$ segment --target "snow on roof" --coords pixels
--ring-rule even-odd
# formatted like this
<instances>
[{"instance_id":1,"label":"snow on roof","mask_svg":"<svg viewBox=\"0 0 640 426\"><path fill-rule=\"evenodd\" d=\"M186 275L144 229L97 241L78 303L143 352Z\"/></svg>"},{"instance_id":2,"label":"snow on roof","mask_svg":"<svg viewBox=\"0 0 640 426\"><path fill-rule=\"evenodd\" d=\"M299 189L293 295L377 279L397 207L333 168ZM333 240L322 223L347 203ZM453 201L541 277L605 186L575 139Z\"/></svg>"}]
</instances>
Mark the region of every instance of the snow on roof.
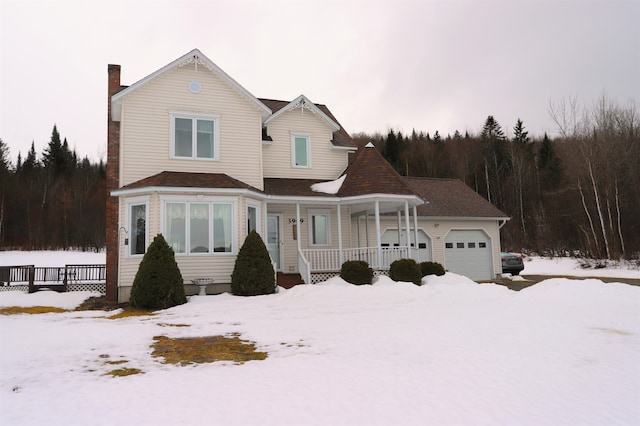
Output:
<instances>
[{"instance_id":1,"label":"snow on roof","mask_svg":"<svg viewBox=\"0 0 640 426\"><path fill-rule=\"evenodd\" d=\"M311 189L315 192L320 192L330 194L337 194L341 187L347 175L345 174L339 178L335 180L326 182L322 182L311 185Z\"/></svg>"}]
</instances>

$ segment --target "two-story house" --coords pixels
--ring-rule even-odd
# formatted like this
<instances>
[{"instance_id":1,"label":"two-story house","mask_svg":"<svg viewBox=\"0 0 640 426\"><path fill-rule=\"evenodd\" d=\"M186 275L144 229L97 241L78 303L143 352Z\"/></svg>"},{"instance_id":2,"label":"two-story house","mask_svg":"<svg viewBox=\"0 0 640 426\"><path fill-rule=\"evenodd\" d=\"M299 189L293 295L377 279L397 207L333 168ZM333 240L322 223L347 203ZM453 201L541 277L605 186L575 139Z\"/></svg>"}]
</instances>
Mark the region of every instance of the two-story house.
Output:
<instances>
[{"instance_id":1,"label":"two-story house","mask_svg":"<svg viewBox=\"0 0 640 426\"><path fill-rule=\"evenodd\" d=\"M365 259L375 271L385 271L393 260L406 257L440 262L449 270L478 279L491 279L501 272L499 227L509 218L459 181L409 178L399 176L371 144L359 149L328 108L301 95L290 102L257 98L196 49L128 87L120 86L120 65L109 65L107 186L110 194L107 204L107 295L110 300L127 301L138 266L152 238L161 232L173 250L189 293L195 292L190 280L205 276L217 283L209 288L210 293L228 290L236 256L247 234L254 229L261 234L279 274L298 274L304 283L314 283L336 274L344 260Z\"/></svg>"}]
</instances>

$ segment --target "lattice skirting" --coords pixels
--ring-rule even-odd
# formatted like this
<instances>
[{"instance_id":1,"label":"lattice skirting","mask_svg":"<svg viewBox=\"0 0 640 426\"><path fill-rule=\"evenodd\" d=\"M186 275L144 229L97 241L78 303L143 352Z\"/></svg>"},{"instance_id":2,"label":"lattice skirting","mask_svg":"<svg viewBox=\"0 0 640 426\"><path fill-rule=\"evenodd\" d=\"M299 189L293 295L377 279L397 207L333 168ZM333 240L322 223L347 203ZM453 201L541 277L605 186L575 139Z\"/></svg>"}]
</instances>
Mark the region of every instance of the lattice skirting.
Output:
<instances>
[{"instance_id":1,"label":"lattice skirting","mask_svg":"<svg viewBox=\"0 0 640 426\"><path fill-rule=\"evenodd\" d=\"M96 291L102 294L106 294L106 283L73 283L68 285L68 291ZM29 290L29 286L25 284L25 285L0 286L0 291L21 291L25 292ZM40 284L38 287L47 287Z\"/></svg>"},{"instance_id":2,"label":"lattice skirting","mask_svg":"<svg viewBox=\"0 0 640 426\"><path fill-rule=\"evenodd\" d=\"M311 280L312 284L316 284L325 281L329 279L340 275L340 273L338 272L322 272L320 273L312 273L311 276Z\"/></svg>"},{"instance_id":3,"label":"lattice skirting","mask_svg":"<svg viewBox=\"0 0 640 426\"><path fill-rule=\"evenodd\" d=\"M95 291L99 292L104 295L106 294L106 283L73 283L68 285L68 291Z\"/></svg>"},{"instance_id":4,"label":"lattice skirting","mask_svg":"<svg viewBox=\"0 0 640 426\"><path fill-rule=\"evenodd\" d=\"M325 281L329 279L340 275L340 272L337 271L333 272L327 272L311 273L311 280L312 284L316 284ZM373 270L374 278L378 276L388 276L388 270Z\"/></svg>"},{"instance_id":5,"label":"lattice skirting","mask_svg":"<svg viewBox=\"0 0 640 426\"><path fill-rule=\"evenodd\" d=\"M10 286L0 286L0 291L24 291L24 292L28 291L28 285L12 285Z\"/></svg>"}]
</instances>

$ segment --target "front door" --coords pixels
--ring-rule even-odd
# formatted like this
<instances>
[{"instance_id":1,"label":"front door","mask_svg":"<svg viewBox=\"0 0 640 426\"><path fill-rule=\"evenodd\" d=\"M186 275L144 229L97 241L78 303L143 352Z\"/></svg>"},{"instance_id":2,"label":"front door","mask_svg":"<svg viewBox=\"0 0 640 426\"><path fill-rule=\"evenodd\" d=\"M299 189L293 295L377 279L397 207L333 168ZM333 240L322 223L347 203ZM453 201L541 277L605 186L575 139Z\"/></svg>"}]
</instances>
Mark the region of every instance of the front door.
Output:
<instances>
[{"instance_id":1,"label":"front door","mask_svg":"<svg viewBox=\"0 0 640 426\"><path fill-rule=\"evenodd\" d=\"M277 271L282 271L281 262L281 216L277 215L267 214L267 248L274 263L275 262Z\"/></svg>"}]
</instances>

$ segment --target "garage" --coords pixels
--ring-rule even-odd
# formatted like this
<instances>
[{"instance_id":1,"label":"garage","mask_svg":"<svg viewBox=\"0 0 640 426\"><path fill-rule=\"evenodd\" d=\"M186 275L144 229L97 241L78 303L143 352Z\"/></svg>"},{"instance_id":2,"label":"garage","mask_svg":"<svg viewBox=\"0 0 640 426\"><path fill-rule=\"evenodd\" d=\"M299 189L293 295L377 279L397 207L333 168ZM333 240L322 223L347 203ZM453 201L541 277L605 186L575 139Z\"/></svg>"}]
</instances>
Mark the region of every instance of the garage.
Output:
<instances>
[{"instance_id":1,"label":"garage","mask_svg":"<svg viewBox=\"0 0 640 426\"><path fill-rule=\"evenodd\" d=\"M451 230L445 239L445 267L448 271L463 275L473 280L489 280L494 278L493 270L491 238L482 230Z\"/></svg>"},{"instance_id":2,"label":"garage","mask_svg":"<svg viewBox=\"0 0 640 426\"><path fill-rule=\"evenodd\" d=\"M402 229L399 236L397 228L392 228L384 231L381 237L381 240L383 248L388 247L406 246L406 233L405 229ZM418 254L416 260L418 263L432 260L432 252L431 239L423 230L419 229L418 232ZM415 247L415 234L413 229L411 229L410 237L412 241L411 246L413 250Z\"/></svg>"}]
</instances>

